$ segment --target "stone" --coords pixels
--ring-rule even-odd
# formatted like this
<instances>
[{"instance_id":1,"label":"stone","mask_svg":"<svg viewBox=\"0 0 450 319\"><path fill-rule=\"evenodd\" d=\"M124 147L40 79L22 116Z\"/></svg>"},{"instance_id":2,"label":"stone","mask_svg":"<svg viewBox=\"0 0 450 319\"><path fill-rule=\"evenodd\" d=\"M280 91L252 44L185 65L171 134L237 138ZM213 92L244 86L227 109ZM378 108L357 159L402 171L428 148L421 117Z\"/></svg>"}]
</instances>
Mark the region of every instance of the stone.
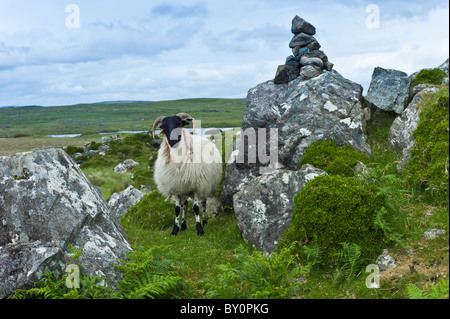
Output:
<instances>
[{"instance_id":1,"label":"stone","mask_svg":"<svg viewBox=\"0 0 450 319\"><path fill-rule=\"evenodd\" d=\"M302 67L299 74L308 79L315 77L321 74L322 72L322 68L318 66L314 65L307 65L303 67Z\"/></svg>"},{"instance_id":2,"label":"stone","mask_svg":"<svg viewBox=\"0 0 450 319\"><path fill-rule=\"evenodd\" d=\"M322 68L324 63L323 63L322 59L321 59L317 57L312 57L308 55L305 55L301 56L300 60L300 64L304 66L309 65L314 65L320 68Z\"/></svg>"},{"instance_id":3,"label":"stone","mask_svg":"<svg viewBox=\"0 0 450 319\"><path fill-rule=\"evenodd\" d=\"M305 33L299 33L293 37L289 44L289 47L292 48L297 47L297 46L301 48L305 47L309 44L316 40L314 37Z\"/></svg>"},{"instance_id":4,"label":"stone","mask_svg":"<svg viewBox=\"0 0 450 319\"><path fill-rule=\"evenodd\" d=\"M44 270L57 271L61 276L70 262L68 246L72 244L75 249L82 250L82 256L79 260L82 271L89 275L100 274L111 280L106 283L114 286L121 278L121 272L115 267L119 258L124 259L131 248L127 240L125 232L116 215L112 213L107 203L72 159L62 149L50 148L8 156L0 157L0 299L13 293L14 290L31 288L38 277Z\"/></svg>"},{"instance_id":5,"label":"stone","mask_svg":"<svg viewBox=\"0 0 450 319\"><path fill-rule=\"evenodd\" d=\"M291 32L296 35L300 33L304 33L310 35L314 35L316 32L316 28L311 24L302 18L297 15L292 20Z\"/></svg>"},{"instance_id":6,"label":"stone","mask_svg":"<svg viewBox=\"0 0 450 319\"><path fill-rule=\"evenodd\" d=\"M328 61L328 58L324 52L320 50L315 50L309 51L309 49L307 50L310 52L306 52L304 55L308 57L313 57L320 58L324 63Z\"/></svg>"},{"instance_id":7,"label":"stone","mask_svg":"<svg viewBox=\"0 0 450 319\"><path fill-rule=\"evenodd\" d=\"M275 78L274 79L274 83L277 84L281 84L286 83L294 79L298 76L299 72L299 69L295 67L288 65L279 65L277 69Z\"/></svg>"},{"instance_id":8,"label":"stone","mask_svg":"<svg viewBox=\"0 0 450 319\"><path fill-rule=\"evenodd\" d=\"M400 115L408 104L410 99L412 84L411 77L408 77L407 74L401 71L390 69L384 69L380 67L376 67L373 72L371 81L365 100L376 107L386 111L393 111Z\"/></svg>"},{"instance_id":9,"label":"stone","mask_svg":"<svg viewBox=\"0 0 450 319\"><path fill-rule=\"evenodd\" d=\"M139 163L131 159L127 159L122 163L118 164L114 169L114 172L117 174L123 174L133 169L134 167L139 165Z\"/></svg>"},{"instance_id":10,"label":"stone","mask_svg":"<svg viewBox=\"0 0 450 319\"><path fill-rule=\"evenodd\" d=\"M433 239L437 238L446 234L446 231L442 229L430 229L424 232L424 237L428 239Z\"/></svg>"},{"instance_id":11,"label":"stone","mask_svg":"<svg viewBox=\"0 0 450 319\"><path fill-rule=\"evenodd\" d=\"M331 71L333 68L334 64L328 61L324 62L324 69L328 71Z\"/></svg>"},{"instance_id":12,"label":"stone","mask_svg":"<svg viewBox=\"0 0 450 319\"><path fill-rule=\"evenodd\" d=\"M111 209L114 214L119 217L126 213L130 208L138 203L145 195L139 190L130 185L128 188L121 192L112 194L107 201L107 202Z\"/></svg>"},{"instance_id":13,"label":"stone","mask_svg":"<svg viewBox=\"0 0 450 319\"><path fill-rule=\"evenodd\" d=\"M316 168L311 165L305 165L298 171L282 170L278 170L272 173L262 175L252 180L243 188L233 196L234 204L234 210L239 228L245 240L251 243L257 248L270 253L274 251L277 245L278 240L287 228L289 227L294 206L294 197L304 186L308 181L313 179L318 176L327 174L324 171Z\"/></svg>"},{"instance_id":14,"label":"stone","mask_svg":"<svg viewBox=\"0 0 450 319\"><path fill-rule=\"evenodd\" d=\"M311 51L313 50L317 50L321 48L321 45L315 40L313 41L307 45L307 49L308 47Z\"/></svg>"},{"instance_id":15,"label":"stone","mask_svg":"<svg viewBox=\"0 0 450 319\"><path fill-rule=\"evenodd\" d=\"M390 257L389 253L387 249L384 249L382 254L377 257L376 261L376 265L378 265L380 272L383 272L391 268L396 268L397 266L395 259L391 256Z\"/></svg>"}]
</instances>

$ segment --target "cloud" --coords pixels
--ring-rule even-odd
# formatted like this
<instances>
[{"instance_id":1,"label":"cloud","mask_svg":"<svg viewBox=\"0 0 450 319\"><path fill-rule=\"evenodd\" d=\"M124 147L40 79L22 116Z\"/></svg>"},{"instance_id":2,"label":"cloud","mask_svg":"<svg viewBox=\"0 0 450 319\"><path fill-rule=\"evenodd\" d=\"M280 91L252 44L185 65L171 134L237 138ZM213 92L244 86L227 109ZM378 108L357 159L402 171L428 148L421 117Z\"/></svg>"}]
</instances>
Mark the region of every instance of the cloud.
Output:
<instances>
[{"instance_id":1,"label":"cloud","mask_svg":"<svg viewBox=\"0 0 450 319\"><path fill-rule=\"evenodd\" d=\"M401 2L381 0L376 3L380 8L380 29L370 29L365 25L367 1L343 1L319 0L314 2L238 0L200 2L196 0L145 1L133 0L126 4L118 0L77 0L81 14L81 28L68 30L65 25L66 14L64 2L20 0L17 2L0 2L0 105L56 105L109 100L157 100L193 97L245 97L248 90L259 83L273 78L278 64L282 64L291 52L288 44L292 36L290 29L290 21L297 13L317 27L316 37L338 72L350 79L363 85L366 90L375 66L398 69L410 73L425 68L439 66L448 56L448 3L439 0Z\"/></svg>"},{"instance_id":2,"label":"cloud","mask_svg":"<svg viewBox=\"0 0 450 319\"><path fill-rule=\"evenodd\" d=\"M165 3L155 6L151 10L151 16L169 16L177 18L196 17L202 17L207 15L208 11L205 3L199 3L191 5L175 5Z\"/></svg>"}]
</instances>

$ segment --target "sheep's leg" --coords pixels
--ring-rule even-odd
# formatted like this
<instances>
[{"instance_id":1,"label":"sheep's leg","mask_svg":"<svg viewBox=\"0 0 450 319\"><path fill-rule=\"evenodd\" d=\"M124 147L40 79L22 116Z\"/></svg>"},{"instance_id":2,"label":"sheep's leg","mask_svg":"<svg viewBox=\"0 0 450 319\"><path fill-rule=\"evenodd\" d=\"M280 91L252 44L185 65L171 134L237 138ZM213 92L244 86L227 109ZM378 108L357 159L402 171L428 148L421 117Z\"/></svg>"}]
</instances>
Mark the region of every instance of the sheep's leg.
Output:
<instances>
[{"instance_id":1,"label":"sheep's leg","mask_svg":"<svg viewBox=\"0 0 450 319\"><path fill-rule=\"evenodd\" d=\"M194 200L193 208L196 220L196 223L197 235L201 236L204 235L204 231L201 223L200 222L200 218L199 209L198 200L196 197Z\"/></svg>"},{"instance_id":2,"label":"sheep's leg","mask_svg":"<svg viewBox=\"0 0 450 319\"><path fill-rule=\"evenodd\" d=\"M203 220L202 222L203 226L207 224L206 209L206 200L203 200L202 202L203 216Z\"/></svg>"},{"instance_id":3,"label":"sheep's leg","mask_svg":"<svg viewBox=\"0 0 450 319\"><path fill-rule=\"evenodd\" d=\"M172 231L171 235L176 236L178 233L180 229L179 224L179 218L181 210L181 206L180 204L181 200L180 196L178 196L176 197L175 214L176 214L174 227Z\"/></svg>"},{"instance_id":4,"label":"sheep's leg","mask_svg":"<svg viewBox=\"0 0 450 319\"><path fill-rule=\"evenodd\" d=\"M187 210L188 200L186 199L183 204L182 209L182 221L180 231L185 231L187 229L186 222L186 216Z\"/></svg>"}]
</instances>

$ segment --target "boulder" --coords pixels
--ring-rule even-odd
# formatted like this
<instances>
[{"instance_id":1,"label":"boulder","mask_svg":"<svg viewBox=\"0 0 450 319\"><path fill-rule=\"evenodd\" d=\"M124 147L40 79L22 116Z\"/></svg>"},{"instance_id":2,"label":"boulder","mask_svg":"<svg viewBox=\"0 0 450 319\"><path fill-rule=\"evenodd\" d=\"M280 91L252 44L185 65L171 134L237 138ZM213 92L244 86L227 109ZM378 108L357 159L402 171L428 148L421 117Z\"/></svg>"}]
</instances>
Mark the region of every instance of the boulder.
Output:
<instances>
[{"instance_id":1,"label":"boulder","mask_svg":"<svg viewBox=\"0 0 450 319\"><path fill-rule=\"evenodd\" d=\"M141 200L144 195L141 191L137 189L130 185L128 188L121 192L112 194L107 201L107 202L111 209L114 214L119 217L127 212L131 207L135 205Z\"/></svg>"},{"instance_id":2,"label":"boulder","mask_svg":"<svg viewBox=\"0 0 450 319\"><path fill-rule=\"evenodd\" d=\"M78 260L82 266L82 271L88 274L100 274L111 280L113 286L121 277L120 272L114 267L118 262L118 258L124 259L131 248L126 238L125 232L118 219L75 162L61 149L49 148L0 158L0 299L10 295L14 290L30 288L44 270L56 271L63 275L70 259L68 249L69 245L82 250L82 257Z\"/></svg>"},{"instance_id":3,"label":"boulder","mask_svg":"<svg viewBox=\"0 0 450 319\"><path fill-rule=\"evenodd\" d=\"M234 210L239 228L245 240L251 243L260 250L264 250L269 253L274 252L278 240L287 228L289 227L294 206L294 197L304 186L309 181L320 175L327 174L323 170L317 169L311 165L305 165L298 171L282 170L278 170L273 173L265 174L252 180L243 188L233 196L234 202Z\"/></svg>"},{"instance_id":4,"label":"boulder","mask_svg":"<svg viewBox=\"0 0 450 319\"><path fill-rule=\"evenodd\" d=\"M390 69L384 69L380 67L376 67L373 72L371 82L365 99L372 105L386 111L393 111L400 115L408 104L410 99L411 91L411 86L412 80L407 74L401 71Z\"/></svg>"},{"instance_id":5,"label":"boulder","mask_svg":"<svg viewBox=\"0 0 450 319\"><path fill-rule=\"evenodd\" d=\"M346 79L334 70L308 80L299 77L285 84L277 85L272 81L266 81L249 90L247 97L247 108L243 118L242 127L243 131L250 129L266 128L268 133L270 128L277 129L277 163L270 163L291 170L298 170L299 162L308 146L315 141L334 139L338 145L348 144L355 149L370 156L371 152L365 135L366 121L361 104L362 92L362 87L358 84ZM224 190L222 197L222 202L224 206L232 207L233 199L232 195L252 179L262 174L260 169L266 166L256 155L256 160L253 164L246 161L239 163L233 158L225 171ZM269 142L273 136L266 136L266 151L270 147ZM236 146L242 142L240 137L236 141ZM235 153L240 148L235 147ZM248 154L242 155L245 159Z\"/></svg>"}]
</instances>

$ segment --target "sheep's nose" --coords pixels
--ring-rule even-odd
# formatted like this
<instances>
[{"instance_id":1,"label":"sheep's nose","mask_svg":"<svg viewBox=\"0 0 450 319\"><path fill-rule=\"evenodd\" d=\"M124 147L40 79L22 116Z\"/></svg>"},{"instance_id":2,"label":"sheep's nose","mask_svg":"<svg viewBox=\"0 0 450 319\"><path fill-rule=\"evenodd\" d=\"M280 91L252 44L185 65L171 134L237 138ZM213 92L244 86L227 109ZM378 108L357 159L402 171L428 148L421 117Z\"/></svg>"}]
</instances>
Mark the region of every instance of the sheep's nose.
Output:
<instances>
[{"instance_id":1,"label":"sheep's nose","mask_svg":"<svg viewBox=\"0 0 450 319\"><path fill-rule=\"evenodd\" d=\"M179 143L181 139L181 135L180 137L179 135L177 139L169 139L168 141L170 146L173 147Z\"/></svg>"}]
</instances>

